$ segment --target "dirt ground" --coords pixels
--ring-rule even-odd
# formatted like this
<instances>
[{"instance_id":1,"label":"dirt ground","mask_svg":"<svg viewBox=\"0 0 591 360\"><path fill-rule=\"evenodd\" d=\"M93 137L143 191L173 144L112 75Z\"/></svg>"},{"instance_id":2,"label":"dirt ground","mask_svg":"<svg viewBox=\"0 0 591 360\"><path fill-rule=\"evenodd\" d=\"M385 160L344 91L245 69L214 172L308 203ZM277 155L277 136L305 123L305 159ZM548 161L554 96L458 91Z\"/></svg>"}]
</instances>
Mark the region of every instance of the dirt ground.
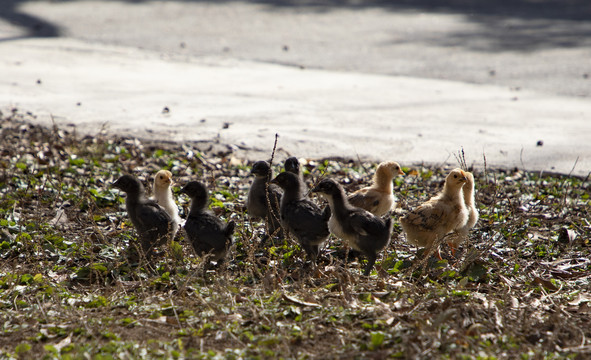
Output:
<instances>
[{"instance_id":1,"label":"dirt ground","mask_svg":"<svg viewBox=\"0 0 591 360\"><path fill-rule=\"evenodd\" d=\"M346 257L340 240L332 237L321 253L316 274L293 239L264 239L265 224L249 220L244 203L251 180L250 163L234 155L231 148L212 143L160 143L110 135L78 136L75 127L51 128L30 124L30 116L15 109L1 119L0 186L0 321L3 325L0 348L5 358L119 358L381 358L584 359L591 355L591 292L591 229L589 209L590 179L572 176L546 176L514 170L489 169L474 171L480 220L454 258L446 245L442 245L443 262L423 257L420 251L407 244L397 218L439 191L449 168L404 167L407 176L394 179L398 205L391 215L395 223L391 244L380 256L375 270L367 277L361 275L364 258ZM238 223L231 254L224 265L205 271L205 260L195 256L181 233L150 262L133 260L137 237L126 214L122 195L109 185L123 173L135 174L150 188L153 174L163 167L175 174L175 194L186 181L198 179L209 185L211 208L224 219ZM322 177L334 177L350 192L369 182L377 164L349 159L302 159L309 186ZM182 218L187 216L188 198L177 196ZM283 167L273 163L276 173Z\"/></svg>"}]
</instances>

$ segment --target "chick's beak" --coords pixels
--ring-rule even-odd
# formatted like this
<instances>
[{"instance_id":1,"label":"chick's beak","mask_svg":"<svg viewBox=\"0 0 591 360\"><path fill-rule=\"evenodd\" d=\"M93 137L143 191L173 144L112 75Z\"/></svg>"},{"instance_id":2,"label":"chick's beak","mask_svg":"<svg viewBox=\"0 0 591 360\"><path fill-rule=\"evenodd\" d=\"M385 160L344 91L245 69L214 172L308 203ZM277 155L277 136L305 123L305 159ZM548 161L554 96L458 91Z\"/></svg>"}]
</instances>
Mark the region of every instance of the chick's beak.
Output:
<instances>
[{"instance_id":1,"label":"chick's beak","mask_svg":"<svg viewBox=\"0 0 591 360\"><path fill-rule=\"evenodd\" d=\"M460 180L463 182L467 182L467 176L465 172L463 171L461 171L462 178Z\"/></svg>"},{"instance_id":2,"label":"chick's beak","mask_svg":"<svg viewBox=\"0 0 591 360\"><path fill-rule=\"evenodd\" d=\"M401 169L399 169L398 172L399 175L406 175L404 171Z\"/></svg>"}]
</instances>

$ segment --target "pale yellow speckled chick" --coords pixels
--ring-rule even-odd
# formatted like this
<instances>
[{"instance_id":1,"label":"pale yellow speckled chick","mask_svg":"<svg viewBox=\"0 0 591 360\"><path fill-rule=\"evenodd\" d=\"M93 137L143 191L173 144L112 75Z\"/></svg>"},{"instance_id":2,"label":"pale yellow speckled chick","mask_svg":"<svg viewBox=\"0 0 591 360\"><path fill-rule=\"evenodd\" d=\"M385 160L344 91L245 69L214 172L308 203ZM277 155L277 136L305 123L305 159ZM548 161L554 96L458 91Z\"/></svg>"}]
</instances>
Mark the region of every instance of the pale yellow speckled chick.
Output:
<instances>
[{"instance_id":1,"label":"pale yellow speckled chick","mask_svg":"<svg viewBox=\"0 0 591 360\"><path fill-rule=\"evenodd\" d=\"M397 162L383 162L378 165L371 186L360 189L348 196L348 200L351 205L367 210L376 216L382 216L389 212L396 204L396 199L393 193L393 186L392 181L396 176L405 174Z\"/></svg>"},{"instance_id":2,"label":"pale yellow speckled chick","mask_svg":"<svg viewBox=\"0 0 591 360\"><path fill-rule=\"evenodd\" d=\"M443 191L418 207L404 215L400 220L403 229L409 242L420 247L424 247L430 249L436 241L442 238L451 232L464 226L468 220L469 215L464 200L462 189L467 180L466 173L460 169L453 169L446 178Z\"/></svg>"},{"instance_id":3,"label":"pale yellow speckled chick","mask_svg":"<svg viewBox=\"0 0 591 360\"><path fill-rule=\"evenodd\" d=\"M452 255L454 255L457 248L461 243L467 240L470 230L474 227L477 222L479 217L479 213L475 203L475 183L473 174L469 172L465 172L467 181L462 188L465 205L468 211L468 220L464 225L456 229L454 235L448 244L451 247Z\"/></svg>"}]
</instances>

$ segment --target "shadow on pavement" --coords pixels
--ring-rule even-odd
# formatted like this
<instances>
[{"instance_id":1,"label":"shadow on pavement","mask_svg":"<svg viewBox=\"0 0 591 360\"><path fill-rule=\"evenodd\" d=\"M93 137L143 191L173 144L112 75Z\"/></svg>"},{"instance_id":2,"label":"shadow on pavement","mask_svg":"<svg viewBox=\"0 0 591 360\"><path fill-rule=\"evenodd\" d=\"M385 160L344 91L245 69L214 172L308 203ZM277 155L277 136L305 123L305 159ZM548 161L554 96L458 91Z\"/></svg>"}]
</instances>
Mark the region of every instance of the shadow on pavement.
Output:
<instances>
[{"instance_id":1,"label":"shadow on pavement","mask_svg":"<svg viewBox=\"0 0 591 360\"><path fill-rule=\"evenodd\" d=\"M0 18L3 19L9 23L17 26L25 31L26 35L15 38L4 39L0 38L0 42L2 41L13 40L18 38L39 37L56 37L60 35L58 26L42 19L22 12L18 10L18 5L25 1L17 0L3 0L0 9Z\"/></svg>"},{"instance_id":2,"label":"shadow on pavement","mask_svg":"<svg viewBox=\"0 0 591 360\"><path fill-rule=\"evenodd\" d=\"M276 11L288 9L324 13L339 9L380 9L391 12L420 12L440 14L457 14L465 17L466 22L478 25L478 29L464 30L449 34L442 42L441 37L416 39L417 42L430 42L442 46L460 46L479 51L530 51L543 48L561 48L591 46L591 0L500 0L488 1L464 0L338 0L175 0L182 2L221 4L248 3L264 5L266 11ZM60 37L60 27L41 18L27 14L19 10L19 5L28 1L22 0L4 0L0 10L0 18L24 30L26 35L19 37ZM130 3L144 3L144 0L112 0ZM0 39L6 41L12 39Z\"/></svg>"},{"instance_id":3,"label":"shadow on pavement","mask_svg":"<svg viewBox=\"0 0 591 360\"><path fill-rule=\"evenodd\" d=\"M583 21L591 19L591 2L587 0L496 0L492 1L472 0L335 0L196 0L180 0L190 2L205 2L218 3L247 2L267 5L271 7L284 8L288 7L301 8L317 11L330 11L334 9L344 8L353 9L380 8L390 11L412 10L421 12L450 13L469 15L478 15L512 17L527 19L572 20Z\"/></svg>"},{"instance_id":4,"label":"shadow on pavement","mask_svg":"<svg viewBox=\"0 0 591 360\"><path fill-rule=\"evenodd\" d=\"M305 11L328 12L337 9L381 9L385 11L442 14L455 14L463 16L466 22L477 25L479 30L465 30L448 34L442 42L442 36L435 36L431 39L427 38L420 38L415 41L451 47L458 46L484 52L505 51L532 51L545 48L591 47L591 1L587 0L493 0L489 1L465 0L316 0L183 0L190 2L230 3L245 2L265 5L272 11L277 9L294 8Z\"/></svg>"}]
</instances>

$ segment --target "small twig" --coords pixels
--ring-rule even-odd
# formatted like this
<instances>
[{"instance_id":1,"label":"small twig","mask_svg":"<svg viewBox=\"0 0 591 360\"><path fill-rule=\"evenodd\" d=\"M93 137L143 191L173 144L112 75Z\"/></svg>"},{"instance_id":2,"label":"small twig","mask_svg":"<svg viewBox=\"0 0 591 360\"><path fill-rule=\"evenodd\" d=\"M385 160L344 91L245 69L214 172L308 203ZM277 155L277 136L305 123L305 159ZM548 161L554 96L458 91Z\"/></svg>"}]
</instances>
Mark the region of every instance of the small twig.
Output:
<instances>
[{"instance_id":1,"label":"small twig","mask_svg":"<svg viewBox=\"0 0 591 360\"><path fill-rule=\"evenodd\" d=\"M465 155L463 147L462 146L460 151L459 149L457 156L455 153L454 156L459 164L461 169L467 171L468 171L468 168L465 159Z\"/></svg>"},{"instance_id":2,"label":"small twig","mask_svg":"<svg viewBox=\"0 0 591 360\"><path fill-rule=\"evenodd\" d=\"M364 165L360 158L359 153L356 152L357 161L358 161L360 167L362 167L365 173L368 173L368 170Z\"/></svg>"},{"instance_id":3,"label":"small twig","mask_svg":"<svg viewBox=\"0 0 591 360\"><path fill-rule=\"evenodd\" d=\"M178 325L180 330L181 328L182 330L182 326L176 310L175 306L173 302L172 297L169 296L170 303L175 317Z\"/></svg>"},{"instance_id":4,"label":"small twig","mask_svg":"<svg viewBox=\"0 0 591 360\"><path fill-rule=\"evenodd\" d=\"M281 221L279 215L274 212L270 197L269 186L269 182L271 181L272 173L272 167L277 145L279 135L276 133L273 147L269 164L269 171L267 175L267 180L265 184L265 193L267 206L271 215L275 219L266 219L267 233L269 233L270 226L269 222L275 220L279 223L285 234L286 234L286 229L284 229ZM269 234L269 236L273 236L276 234ZM277 205L278 210L279 208L278 204L274 204ZM277 228L275 232L279 231Z\"/></svg>"},{"instance_id":5,"label":"small twig","mask_svg":"<svg viewBox=\"0 0 591 360\"><path fill-rule=\"evenodd\" d=\"M579 159L578 155L569 173L567 178L564 179L563 183L564 189L563 198L562 196L561 205L563 209L566 205L568 194L568 190L571 183L567 181L571 176L574 171Z\"/></svg>"},{"instance_id":6,"label":"small twig","mask_svg":"<svg viewBox=\"0 0 591 360\"><path fill-rule=\"evenodd\" d=\"M568 175L568 177L572 177L571 176L574 171L579 160L579 156L577 156L577 157L573 165L573 166Z\"/></svg>"}]
</instances>

